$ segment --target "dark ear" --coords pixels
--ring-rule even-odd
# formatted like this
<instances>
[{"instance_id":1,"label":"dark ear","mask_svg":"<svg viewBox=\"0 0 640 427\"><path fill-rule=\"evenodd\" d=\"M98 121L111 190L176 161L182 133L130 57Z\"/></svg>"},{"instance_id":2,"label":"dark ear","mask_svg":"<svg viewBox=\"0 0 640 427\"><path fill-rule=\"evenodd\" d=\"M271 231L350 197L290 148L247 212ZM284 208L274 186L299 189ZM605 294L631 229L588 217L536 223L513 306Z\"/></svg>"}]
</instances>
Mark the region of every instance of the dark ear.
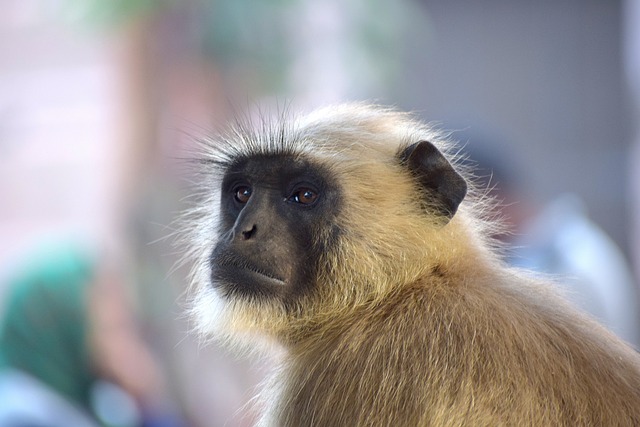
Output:
<instances>
[{"instance_id":1,"label":"dark ear","mask_svg":"<svg viewBox=\"0 0 640 427\"><path fill-rule=\"evenodd\" d=\"M399 153L399 159L412 173L430 196L435 197L435 205L443 216L449 219L453 217L466 194L467 186L465 180L461 177L438 149L431 143L427 141L420 141L411 145Z\"/></svg>"}]
</instances>

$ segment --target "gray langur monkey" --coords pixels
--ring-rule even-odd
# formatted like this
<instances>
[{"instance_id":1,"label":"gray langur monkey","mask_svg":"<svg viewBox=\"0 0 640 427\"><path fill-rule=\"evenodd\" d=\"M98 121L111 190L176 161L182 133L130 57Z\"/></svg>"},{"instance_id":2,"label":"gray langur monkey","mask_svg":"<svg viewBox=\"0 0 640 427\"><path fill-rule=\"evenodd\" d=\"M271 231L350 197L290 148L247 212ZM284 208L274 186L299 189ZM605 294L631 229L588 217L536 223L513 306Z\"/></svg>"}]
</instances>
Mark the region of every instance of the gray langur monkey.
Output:
<instances>
[{"instance_id":1,"label":"gray langur monkey","mask_svg":"<svg viewBox=\"0 0 640 427\"><path fill-rule=\"evenodd\" d=\"M259 425L292 426L640 426L640 357L633 349L554 293L553 286L504 264L490 237L489 203L472 186L446 139L409 115L381 107L351 104L326 108L298 118L282 118L253 131L247 126L235 126L217 140L207 141L201 161L203 202L188 215L190 249L185 257L193 259L194 315L201 333L246 346L273 343L282 348L285 355L261 397L266 408Z\"/></svg>"}]
</instances>

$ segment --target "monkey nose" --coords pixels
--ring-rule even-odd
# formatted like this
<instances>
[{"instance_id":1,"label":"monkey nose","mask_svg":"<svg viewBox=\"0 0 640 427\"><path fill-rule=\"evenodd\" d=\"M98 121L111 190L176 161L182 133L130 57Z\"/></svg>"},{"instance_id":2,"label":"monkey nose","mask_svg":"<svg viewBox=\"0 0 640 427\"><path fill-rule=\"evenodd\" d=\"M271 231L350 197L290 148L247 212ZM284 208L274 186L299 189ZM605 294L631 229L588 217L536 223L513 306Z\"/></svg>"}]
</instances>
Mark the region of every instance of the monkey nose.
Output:
<instances>
[{"instance_id":1,"label":"monkey nose","mask_svg":"<svg viewBox=\"0 0 640 427\"><path fill-rule=\"evenodd\" d=\"M248 229L241 231L242 239L244 240L248 240L252 238L256 231L256 225L254 224Z\"/></svg>"}]
</instances>

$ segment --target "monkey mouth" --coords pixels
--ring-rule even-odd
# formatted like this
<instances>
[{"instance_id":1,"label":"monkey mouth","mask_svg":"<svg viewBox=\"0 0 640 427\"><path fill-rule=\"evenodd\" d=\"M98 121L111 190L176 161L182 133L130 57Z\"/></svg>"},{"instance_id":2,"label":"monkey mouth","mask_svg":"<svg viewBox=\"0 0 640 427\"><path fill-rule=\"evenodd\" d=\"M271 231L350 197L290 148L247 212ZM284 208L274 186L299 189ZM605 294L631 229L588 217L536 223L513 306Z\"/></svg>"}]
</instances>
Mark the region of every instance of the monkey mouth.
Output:
<instances>
[{"instance_id":1,"label":"monkey mouth","mask_svg":"<svg viewBox=\"0 0 640 427\"><path fill-rule=\"evenodd\" d=\"M284 280L277 277L265 271L255 267L247 265L248 266L240 267L236 266L236 268L240 268L247 272L247 273L252 274L272 282L276 283L280 285L284 285L286 284Z\"/></svg>"},{"instance_id":2,"label":"monkey mouth","mask_svg":"<svg viewBox=\"0 0 640 427\"><path fill-rule=\"evenodd\" d=\"M280 286L286 286L285 280L278 276L243 259L230 255L221 257L213 263L214 277L223 281L255 283L256 282ZM218 281L214 279L214 283Z\"/></svg>"}]
</instances>

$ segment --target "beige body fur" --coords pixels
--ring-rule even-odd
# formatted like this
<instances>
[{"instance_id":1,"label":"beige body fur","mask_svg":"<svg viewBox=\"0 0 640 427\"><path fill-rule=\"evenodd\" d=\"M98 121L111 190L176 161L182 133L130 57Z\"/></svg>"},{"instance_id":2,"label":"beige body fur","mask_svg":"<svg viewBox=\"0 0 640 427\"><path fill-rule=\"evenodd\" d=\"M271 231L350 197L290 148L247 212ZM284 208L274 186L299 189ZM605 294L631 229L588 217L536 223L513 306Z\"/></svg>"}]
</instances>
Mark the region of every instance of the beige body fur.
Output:
<instances>
[{"instance_id":1,"label":"beige body fur","mask_svg":"<svg viewBox=\"0 0 640 427\"><path fill-rule=\"evenodd\" d=\"M397 161L398 150L416 141L430 140L455 163L448 144L430 129L404 114L369 106L349 105L325 109L300 119L291 119L264 129L267 135L240 130L232 131L219 142L209 142L208 158L233 157L234 153L279 151L279 143L331 171L340 185L344 203L339 219L342 232L335 247L324 255L314 289L289 306L271 301L224 300L209 284L208 257L216 237L211 235L216 221L217 177L203 183L209 200L193 213L194 237L190 254L198 259L193 277L196 289L194 311L201 332L245 345L260 336L283 347L285 358L261 397L266 409L261 424L280 426L640 426L640 359L635 351L589 318L575 311L553 292L552 286L503 264L487 236L492 222L485 220L487 208L479 196L467 196L450 222L440 220L432 211L412 177Z\"/></svg>"}]
</instances>

